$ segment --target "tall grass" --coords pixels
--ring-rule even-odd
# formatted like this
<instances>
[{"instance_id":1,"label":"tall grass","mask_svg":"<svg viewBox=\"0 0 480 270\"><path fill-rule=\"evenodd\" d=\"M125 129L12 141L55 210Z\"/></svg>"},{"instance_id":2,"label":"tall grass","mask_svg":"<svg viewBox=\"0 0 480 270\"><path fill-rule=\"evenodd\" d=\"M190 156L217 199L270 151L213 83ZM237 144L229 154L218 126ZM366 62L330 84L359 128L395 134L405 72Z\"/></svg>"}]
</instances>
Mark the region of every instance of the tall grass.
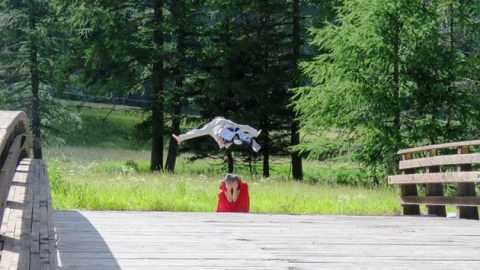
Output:
<instances>
[{"instance_id":1,"label":"tall grass","mask_svg":"<svg viewBox=\"0 0 480 270\"><path fill-rule=\"evenodd\" d=\"M138 170L112 161L70 164L57 160L50 160L49 165L49 170L53 201L56 209L126 210L208 211L215 211L219 182L222 178L221 174L194 174L185 172L181 174L151 173L142 169ZM283 178L271 179L252 178L245 176L245 180L250 184L251 206L251 212L274 213L305 213L328 214L393 214L399 212L398 198L395 189L386 187L368 188L360 186L349 186L333 184L327 181L317 183L297 182Z\"/></svg>"}]
</instances>

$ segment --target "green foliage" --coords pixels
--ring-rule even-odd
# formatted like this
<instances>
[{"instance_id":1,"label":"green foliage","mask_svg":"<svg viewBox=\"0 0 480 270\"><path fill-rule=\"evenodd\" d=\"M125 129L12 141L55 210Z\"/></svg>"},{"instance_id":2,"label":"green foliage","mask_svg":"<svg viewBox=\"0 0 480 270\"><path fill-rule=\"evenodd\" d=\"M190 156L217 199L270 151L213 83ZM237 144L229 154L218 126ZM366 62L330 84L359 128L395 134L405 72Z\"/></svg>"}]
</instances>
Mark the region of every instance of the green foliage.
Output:
<instances>
[{"instance_id":1,"label":"green foliage","mask_svg":"<svg viewBox=\"0 0 480 270\"><path fill-rule=\"evenodd\" d=\"M450 27L441 23L450 19L442 8L451 2L435 1L431 2L408 0L385 1L381 0L350 0L339 7L336 21L321 29L312 29L313 40L312 45L318 47L318 55L311 61L302 63L303 72L311 79L312 85L295 89L296 98L295 105L306 132L324 132L335 128L345 132L347 141L355 151L357 158L374 169L392 171L397 165L396 152L399 148L421 144L473 138L479 134L472 129L478 126L478 95L459 84L462 80L465 55L449 39ZM299 148L315 154L311 143ZM465 134L465 128L474 131Z\"/></svg>"},{"instance_id":2,"label":"green foliage","mask_svg":"<svg viewBox=\"0 0 480 270\"><path fill-rule=\"evenodd\" d=\"M40 126L42 130L42 139L50 143L56 143L61 142L61 138L55 136L55 129L63 122L78 123L78 117L59 105L56 100L52 98L52 93L57 90L59 69L55 62L63 53L66 40L63 30L53 11L52 1L21 1L1 0L0 6L0 110L24 110L32 120L34 113L40 114ZM34 78L38 79L39 89L38 111L34 112L32 104L34 100Z\"/></svg>"},{"instance_id":3,"label":"green foliage","mask_svg":"<svg viewBox=\"0 0 480 270\"><path fill-rule=\"evenodd\" d=\"M70 53L65 60L64 65L65 71L71 86L81 87L91 93L100 94L114 93L123 94L144 90L144 84L152 73L149 68L150 60L156 57L161 52L161 48L156 48L152 41L153 37L151 25L152 19L152 10L148 4L142 3L107 1L57 1L57 11L69 27L72 40Z\"/></svg>"},{"instance_id":4,"label":"green foliage","mask_svg":"<svg viewBox=\"0 0 480 270\"><path fill-rule=\"evenodd\" d=\"M204 27L203 6L202 1L194 0L164 1L97 1L80 0L76 1L58 1L58 9L72 30L74 52L69 56L65 66L69 71L69 80L75 82L74 86L82 91L102 95L110 94L123 95L134 93L143 93L149 100L148 108L151 112L138 127L145 137L149 137L152 143L152 169L159 169L163 167L163 138L173 132L178 133L178 122L181 112L181 106L188 103L191 92L197 88L196 82L197 72L192 66L198 65L198 53L201 47L199 39ZM164 119L165 112L170 113L171 118ZM167 123L171 123L171 129L164 128Z\"/></svg>"}]
</instances>

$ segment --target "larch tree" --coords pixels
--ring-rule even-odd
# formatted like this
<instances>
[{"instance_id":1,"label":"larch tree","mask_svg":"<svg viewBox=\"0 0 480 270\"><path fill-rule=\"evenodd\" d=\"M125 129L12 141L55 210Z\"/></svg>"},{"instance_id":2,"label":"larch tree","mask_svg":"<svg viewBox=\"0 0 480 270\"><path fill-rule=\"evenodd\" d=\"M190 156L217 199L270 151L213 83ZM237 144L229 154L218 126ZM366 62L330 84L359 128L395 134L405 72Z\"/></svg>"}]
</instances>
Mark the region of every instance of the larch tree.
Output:
<instances>
[{"instance_id":1,"label":"larch tree","mask_svg":"<svg viewBox=\"0 0 480 270\"><path fill-rule=\"evenodd\" d=\"M458 127L476 121L472 111L465 115L465 109L476 103L478 98L464 91L451 87L455 80L451 75L462 65L459 61L452 60L448 39L441 21L444 14L440 8L441 3L410 0L398 0L394 1L372 0L365 1L349 0L339 7L336 21L322 29L312 30L313 44L319 48L317 56L311 61L301 64L305 73L310 79L313 85L296 89L296 107L305 130L312 130L335 128L347 133L356 146L357 157L376 171L394 171L397 163L396 151L402 147L419 143L438 142L459 138ZM309 144L304 144L303 148L306 152L319 146L314 140ZM461 55L461 51L455 50L455 55Z\"/></svg>"}]
</instances>

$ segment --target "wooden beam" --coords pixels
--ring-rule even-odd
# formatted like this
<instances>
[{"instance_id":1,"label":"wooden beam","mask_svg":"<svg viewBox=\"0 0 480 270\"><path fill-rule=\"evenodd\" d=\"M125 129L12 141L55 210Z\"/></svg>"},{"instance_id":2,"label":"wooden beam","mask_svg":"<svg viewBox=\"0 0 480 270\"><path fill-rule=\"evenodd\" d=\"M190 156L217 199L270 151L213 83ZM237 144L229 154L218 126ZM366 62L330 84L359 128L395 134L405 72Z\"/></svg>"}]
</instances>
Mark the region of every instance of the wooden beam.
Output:
<instances>
[{"instance_id":1,"label":"wooden beam","mask_svg":"<svg viewBox=\"0 0 480 270\"><path fill-rule=\"evenodd\" d=\"M441 144L424 146L406 149L402 149L396 153L404 155L403 154L420 152L430 150L439 149L452 148L456 148L464 146L475 146L480 145L480 140L471 140L473 141L468 141L449 143Z\"/></svg>"},{"instance_id":2,"label":"wooden beam","mask_svg":"<svg viewBox=\"0 0 480 270\"><path fill-rule=\"evenodd\" d=\"M388 177L388 184L415 184L438 183L469 183L480 182L480 171L474 171L472 172L453 172L431 173L418 174L404 175L394 175Z\"/></svg>"},{"instance_id":3,"label":"wooden beam","mask_svg":"<svg viewBox=\"0 0 480 270\"><path fill-rule=\"evenodd\" d=\"M416 184L414 184L406 183L408 184L400 185L401 193L402 196L417 196L418 194ZM420 215L420 210L419 205L402 205L402 210L403 215ZM404 154L406 155L402 155L402 160L407 160L412 159L412 154ZM405 175L416 172L412 169L408 169L410 170L404 170L403 172Z\"/></svg>"},{"instance_id":4,"label":"wooden beam","mask_svg":"<svg viewBox=\"0 0 480 270\"><path fill-rule=\"evenodd\" d=\"M21 153L23 152L24 144L22 144L26 135L22 134L15 137L14 141L10 147L7 157L0 171L0 220L2 220L4 210L6 205L8 194L10 190L11 183L14 176Z\"/></svg>"},{"instance_id":5,"label":"wooden beam","mask_svg":"<svg viewBox=\"0 0 480 270\"><path fill-rule=\"evenodd\" d=\"M399 162L399 169L403 170L407 169L427 167L436 166L453 165L470 164L475 164L480 163L480 153L476 153L472 154L462 154L454 155L434 156L428 157L409 160L403 160ZM432 151L437 151L435 150L429 150Z\"/></svg>"},{"instance_id":6,"label":"wooden beam","mask_svg":"<svg viewBox=\"0 0 480 270\"><path fill-rule=\"evenodd\" d=\"M478 220L479 218L478 211L478 207L464 206L457 206L457 217L461 218ZM457 183L457 187L456 196L475 196L475 187L474 183ZM465 164L457 166L457 170L460 172L468 171L472 171L472 164ZM466 154L470 151L468 146L462 146L458 148L458 154Z\"/></svg>"},{"instance_id":7,"label":"wooden beam","mask_svg":"<svg viewBox=\"0 0 480 270\"><path fill-rule=\"evenodd\" d=\"M443 196L443 184L441 183L428 183L430 184L426 184L426 196ZM445 206L441 205L428 205L427 207L427 211L429 215L434 215L444 217L446 217L446 210ZM432 166L427 168L427 173L436 173L440 172L440 167L438 166ZM427 153L428 156L432 158L437 155L437 150L429 150Z\"/></svg>"},{"instance_id":8,"label":"wooden beam","mask_svg":"<svg viewBox=\"0 0 480 270\"><path fill-rule=\"evenodd\" d=\"M429 196L425 197L417 196L401 196L400 199L402 205L419 204L423 204L437 206L449 205L468 206L476 206L480 205L480 197L471 197L467 196L457 197L435 196Z\"/></svg>"}]
</instances>

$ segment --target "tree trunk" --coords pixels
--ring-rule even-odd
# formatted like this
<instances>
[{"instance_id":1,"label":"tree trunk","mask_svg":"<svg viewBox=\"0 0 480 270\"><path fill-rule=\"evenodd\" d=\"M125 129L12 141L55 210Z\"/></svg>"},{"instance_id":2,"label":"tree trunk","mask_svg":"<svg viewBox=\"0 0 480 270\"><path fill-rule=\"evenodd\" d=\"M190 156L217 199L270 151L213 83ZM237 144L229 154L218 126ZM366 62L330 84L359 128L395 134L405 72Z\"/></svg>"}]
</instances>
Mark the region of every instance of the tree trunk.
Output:
<instances>
[{"instance_id":1,"label":"tree trunk","mask_svg":"<svg viewBox=\"0 0 480 270\"><path fill-rule=\"evenodd\" d=\"M231 148L227 150L227 157L228 169L228 173L233 173L234 171L234 161L232 152Z\"/></svg>"},{"instance_id":2,"label":"tree trunk","mask_svg":"<svg viewBox=\"0 0 480 270\"><path fill-rule=\"evenodd\" d=\"M176 72L175 84L172 102L173 107L172 114L172 125L171 129L174 134L179 134L180 130L181 108L182 104L181 100L184 93L183 89L183 85L186 63L184 55L185 53L185 32L184 21L186 20L185 5L185 0L176 0L173 4L172 12L177 11L175 15L177 26L177 51L180 62ZM170 135L169 147L165 167L167 171L174 172L177 154L178 152L178 144Z\"/></svg>"},{"instance_id":3,"label":"tree trunk","mask_svg":"<svg viewBox=\"0 0 480 270\"><path fill-rule=\"evenodd\" d=\"M292 151L291 155L292 169L292 175L293 179L298 180L302 180L303 176L302 159L297 151ZM295 146L299 144L300 142L299 125L297 120L292 120L291 129L291 146Z\"/></svg>"},{"instance_id":4,"label":"tree trunk","mask_svg":"<svg viewBox=\"0 0 480 270\"><path fill-rule=\"evenodd\" d=\"M398 18L395 18L396 28L399 30L395 32L393 39L393 83L394 83L393 88L393 94L392 96L393 100L393 104L395 104L393 115L394 121L394 130L395 134L394 134L396 141L396 146L400 148L401 142L401 137L400 133L401 123L401 114L400 91L400 57L399 53L400 45L400 35L399 37L400 28Z\"/></svg>"},{"instance_id":5,"label":"tree trunk","mask_svg":"<svg viewBox=\"0 0 480 270\"><path fill-rule=\"evenodd\" d=\"M33 37L30 41L30 67L31 79L32 101L32 121L33 143L33 158L38 159L42 159L42 149L41 128L40 109L39 86L39 79L38 60L37 56L38 50L35 39ZM33 2L31 0L29 10L29 29L33 34L36 30L36 18L35 11L33 6Z\"/></svg>"},{"instance_id":6,"label":"tree trunk","mask_svg":"<svg viewBox=\"0 0 480 270\"><path fill-rule=\"evenodd\" d=\"M300 35L300 17L299 0L293 0L293 58L292 56L294 75L294 87L298 87L299 78L300 74L297 67L300 55L301 38ZM302 160L298 152L299 151L291 151L292 178L296 180L302 180L303 178ZM291 127L291 146L295 146L300 143L299 122L295 120L296 116L295 112L292 107L291 112L291 116L292 120Z\"/></svg>"},{"instance_id":7,"label":"tree trunk","mask_svg":"<svg viewBox=\"0 0 480 270\"><path fill-rule=\"evenodd\" d=\"M264 139L263 142L262 146L263 152L263 175L264 177L268 177L270 176L269 169L269 161L270 149L269 130L268 120L269 119L265 120L262 127L262 131Z\"/></svg>"},{"instance_id":8,"label":"tree trunk","mask_svg":"<svg viewBox=\"0 0 480 270\"><path fill-rule=\"evenodd\" d=\"M153 63L152 82L152 88L151 104L152 118L151 122L152 128L152 138L151 161L150 169L154 171L163 170L163 138L164 134L163 91L163 84L164 78L163 61L162 57L157 56ZM163 0L157 0L154 5L154 25L153 40L157 48L161 48L163 44L163 29L162 31L163 15L162 10L163 4Z\"/></svg>"},{"instance_id":9,"label":"tree trunk","mask_svg":"<svg viewBox=\"0 0 480 270\"><path fill-rule=\"evenodd\" d=\"M449 27L450 29L449 34L450 48L452 59L452 64L453 62L453 58L455 54L454 37L454 8L452 3L450 3L449 6L449 11L450 15L449 22Z\"/></svg>"},{"instance_id":10,"label":"tree trunk","mask_svg":"<svg viewBox=\"0 0 480 270\"><path fill-rule=\"evenodd\" d=\"M174 172L176 161L177 154L178 150L178 145L177 141L170 136L169 145L166 162L165 167L166 170L170 172ZM180 132L180 122L181 104L177 101L173 101L175 102L173 111L172 120L172 127L171 129L174 134L179 134ZM181 87L181 84L178 86L176 87Z\"/></svg>"}]
</instances>

